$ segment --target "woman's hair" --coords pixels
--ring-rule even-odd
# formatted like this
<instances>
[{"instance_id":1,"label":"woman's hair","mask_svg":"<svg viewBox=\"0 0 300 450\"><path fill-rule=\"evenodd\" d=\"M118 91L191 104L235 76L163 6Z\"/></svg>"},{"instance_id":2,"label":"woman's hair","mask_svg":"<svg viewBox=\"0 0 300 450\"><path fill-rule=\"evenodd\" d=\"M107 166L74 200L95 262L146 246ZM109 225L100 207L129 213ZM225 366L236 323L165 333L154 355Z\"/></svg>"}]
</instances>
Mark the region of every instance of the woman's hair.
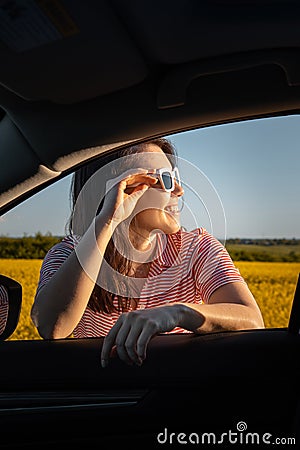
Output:
<instances>
[{"instance_id":1,"label":"woman's hair","mask_svg":"<svg viewBox=\"0 0 300 450\"><path fill-rule=\"evenodd\" d=\"M114 177L120 174L120 167L123 172L129 168L124 163L125 157L147 151L147 145L152 144L157 145L166 155L173 166L176 159L176 151L174 146L168 139L162 138L158 138L150 141L113 151L100 157L76 170L73 176L71 186L71 215L68 226L69 233L76 234L83 234L93 219L101 210L104 201L101 201L94 211L90 212L91 208L87 209L86 205L91 203L91 196L95 197L95 190L99 195L99 182L97 186L97 190L93 187L87 190L90 193L82 197L83 188L87 186L87 182L92 183L93 175L100 172L102 189L105 189L106 181L110 178ZM138 298L120 297L106 290L96 283L88 303L89 308L96 312L112 313L114 311L123 312L129 310L130 306L137 307ZM107 263L115 270L125 276L128 275L132 267L132 261L126 258L116 250L112 237L107 246L104 256ZM76 228L74 218L75 204L78 211L76 211L76 220L80 217L79 233L73 232ZM121 165L116 170L114 162L121 161ZM113 300L117 297L118 303L118 307L114 307ZM81 199L80 208L76 203ZM105 172L104 168L108 168Z\"/></svg>"}]
</instances>

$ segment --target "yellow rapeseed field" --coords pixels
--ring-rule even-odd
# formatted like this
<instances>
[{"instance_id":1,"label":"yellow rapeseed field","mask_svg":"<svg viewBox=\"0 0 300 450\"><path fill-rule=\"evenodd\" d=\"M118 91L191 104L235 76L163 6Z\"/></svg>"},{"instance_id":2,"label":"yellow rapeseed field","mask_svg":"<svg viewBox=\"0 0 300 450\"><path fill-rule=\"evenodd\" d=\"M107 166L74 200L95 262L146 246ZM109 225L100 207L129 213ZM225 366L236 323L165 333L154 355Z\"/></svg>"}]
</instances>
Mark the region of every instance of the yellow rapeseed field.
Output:
<instances>
[{"instance_id":1,"label":"yellow rapeseed field","mask_svg":"<svg viewBox=\"0 0 300 450\"><path fill-rule=\"evenodd\" d=\"M236 261L236 265L247 282L262 311L266 327L286 327L288 324L288 320L296 284L300 270L300 263L258 262L248 262ZM30 316L30 311L38 280L42 260L20 260L0 259L0 273L12 277L23 285L23 296L22 309L18 326L10 340L21 339L40 339L40 338L31 321Z\"/></svg>"},{"instance_id":2,"label":"yellow rapeseed field","mask_svg":"<svg viewBox=\"0 0 300 450\"><path fill-rule=\"evenodd\" d=\"M295 289L300 271L300 263L278 262L255 262L237 261L235 264L246 281L261 309L266 327L270 328L275 327L287 327Z\"/></svg>"},{"instance_id":3,"label":"yellow rapeseed field","mask_svg":"<svg viewBox=\"0 0 300 450\"><path fill-rule=\"evenodd\" d=\"M42 262L42 260L19 259L0 259L0 273L10 277L19 282L22 286L23 291L22 306L19 323L14 333L10 338L10 340L17 339L40 339L39 335L34 327L30 318L30 311L39 277L39 273Z\"/></svg>"}]
</instances>

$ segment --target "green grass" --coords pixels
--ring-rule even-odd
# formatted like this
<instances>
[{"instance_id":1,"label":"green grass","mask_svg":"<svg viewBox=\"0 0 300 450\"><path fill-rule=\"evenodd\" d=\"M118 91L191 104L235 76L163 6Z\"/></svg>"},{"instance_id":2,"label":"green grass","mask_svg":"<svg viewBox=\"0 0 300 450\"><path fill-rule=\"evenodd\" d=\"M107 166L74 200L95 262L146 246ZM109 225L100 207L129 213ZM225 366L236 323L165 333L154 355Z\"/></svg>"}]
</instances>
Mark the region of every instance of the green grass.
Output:
<instances>
[{"instance_id":1,"label":"green grass","mask_svg":"<svg viewBox=\"0 0 300 450\"><path fill-rule=\"evenodd\" d=\"M281 262L300 262L300 245L269 245L271 246L252 244L226 244L226 247L233 260L258 261Z\"/></svg>"}]
</instances>

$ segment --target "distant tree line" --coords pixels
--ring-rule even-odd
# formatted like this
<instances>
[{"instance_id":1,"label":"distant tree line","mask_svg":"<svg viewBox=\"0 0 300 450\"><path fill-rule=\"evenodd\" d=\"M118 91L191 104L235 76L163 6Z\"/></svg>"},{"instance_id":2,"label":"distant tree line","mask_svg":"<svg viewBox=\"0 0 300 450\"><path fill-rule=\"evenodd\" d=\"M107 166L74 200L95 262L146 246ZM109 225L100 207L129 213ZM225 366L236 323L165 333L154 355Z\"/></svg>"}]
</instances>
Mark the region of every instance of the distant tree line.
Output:
<instances>
[{"instance_id":1,"label":"distant tree line","mask_svg":"<svg viewBox=\"0 0 300 450\"><path fill-rule=\"evenodd\" d=\"M288 262L300 262L300 240L294 239L228 239L226 242L226 247L233 260L238 261L266 261L273 262L277 261ZM45 235L37 232L34 236L12 237L0 236L0 259L43 259L50 248L63 238L60 236L54 236L49 233ZM286 251L282 252L283 245Z\"/></svg>"},{"instance_id":2,"label":"distant tree line","mask_svg":"<svg viewBox=\"0 0 300 450\"><path fill-rule=\"evenodd\" d=\"M0 258L5 259L9 258L16 259L43 259L49 249L61 239L61 237L53 236L50 233L46 235L42 235L41 233L36 233L35 236L25 236L16 238L4 236L0 237Z\"/></svg>"},{"instance_id":3,"label":"distant tree line","mask_svg":"<svg viewBox=\"0 0 300 450\"><path fill-rule=\"evenodd\" d=\"M239 249L238 246L233 244L232 246L227 246L227 249L231 257L234 261L250 261L273 262L300 262L300 251L296 252L292 250L286 253L284 253L273 251L267 251L255 250L251 251L251 248L247 249L248 250L243 249Z\"/></svg>"},{"instance_id":4,"label":"distant tree line","mask_svg":"<svg viewBox=\"0 0 300 450\"><path fill-rule=\"evenodd\" d=\"M253 245L268 246L289 245L299 245L300 247L300 239L293 238L289 239L285 238L262 238L258 239L240 238L230 238L225 241L229 244L240 244Z\"/></svg>"}]
</instances>

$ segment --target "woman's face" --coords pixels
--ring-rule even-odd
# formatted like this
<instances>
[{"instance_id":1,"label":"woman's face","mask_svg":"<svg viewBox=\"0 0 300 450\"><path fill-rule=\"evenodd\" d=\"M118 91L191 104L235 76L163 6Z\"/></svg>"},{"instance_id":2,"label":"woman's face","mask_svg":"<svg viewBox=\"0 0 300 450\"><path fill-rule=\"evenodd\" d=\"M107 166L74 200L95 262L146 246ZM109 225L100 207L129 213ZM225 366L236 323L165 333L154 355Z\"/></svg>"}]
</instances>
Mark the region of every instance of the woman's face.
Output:
<instances>
[{"instance_id":1,"label":"woman's face","mask_svg":"<svg viewBox=\"0 0 300 450\"><path fill-rule=\"evenodd\" d=\"M180 228L180 216L178 208L178 200L183 194L183 188L175 182L175 189L171 192L167 192L161 188L160 182L149 188L138 202L134 211L135 219L132 223L133 229L142 233L149 234L156 229L160 230L166 234L176 233ZM148 144L146 148L145 153L141 153L141 167L150 171L162 168L168 168L172 171L172 165L163 151L156 145L152 144Z\"/></svg>"}]
</instances>

